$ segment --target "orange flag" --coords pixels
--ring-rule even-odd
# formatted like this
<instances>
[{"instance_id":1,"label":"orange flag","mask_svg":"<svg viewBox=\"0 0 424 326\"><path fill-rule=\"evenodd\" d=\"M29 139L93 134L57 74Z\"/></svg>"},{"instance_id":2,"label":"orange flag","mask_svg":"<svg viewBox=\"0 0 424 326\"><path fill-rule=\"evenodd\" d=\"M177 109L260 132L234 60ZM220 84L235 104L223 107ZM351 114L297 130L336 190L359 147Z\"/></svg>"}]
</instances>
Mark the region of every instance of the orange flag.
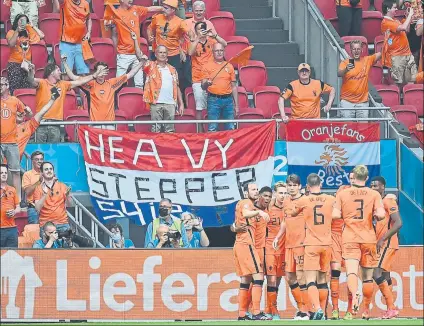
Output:
<instances>
[{"instance_id":1,"label":"orange flag","mask_svg":"<svg viewBox=\"0 0 424 326\"><path fill-rule=\"evenodd\" d=\"M83 40L82 43L82 52L84 61L88 62L89 63L93 61L94 63L95 59L92 50L90 42L87 40Z\"/></svg>"},{"instance_id":2,"label":"orange flag","mask_svg":"<svg viewBox=\"0 0 424 326\"><path fill-rule=\"evenodd\" d=\"M249 46L227 61L230 63L235 64L236 64L240 66L245 66L248 62L250 60L252 49L255 47L251 45Z\"/></svg>"}]
</instances>

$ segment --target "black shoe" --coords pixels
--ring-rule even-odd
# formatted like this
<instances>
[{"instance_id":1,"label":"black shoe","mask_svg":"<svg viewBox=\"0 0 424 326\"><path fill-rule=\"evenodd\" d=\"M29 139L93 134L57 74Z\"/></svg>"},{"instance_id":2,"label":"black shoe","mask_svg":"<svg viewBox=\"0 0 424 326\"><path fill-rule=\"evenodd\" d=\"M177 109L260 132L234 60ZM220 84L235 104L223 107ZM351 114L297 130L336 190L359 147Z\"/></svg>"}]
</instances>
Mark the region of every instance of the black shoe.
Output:
<instances>
[{"instance_id":1,"label":"black shoe","mask_svg":"<svg viewBox=\"0 0 424 326\"><path fill-rule=\"evenodd\" d=\"M250 320L272 320L272 317L269 317L262 312L260 312L260 313L256 315L252 315L252 319Z\"/></svg>"},{"instance_id":2,"label":"black shoe","mask_svg":"<svg viewBox=\"0 0 424 326\"><path fill-rule=\"evenodd\" d=\"M315 313L310 311L309 312L309 320L313 320L314 318Z\"/></svg>"},{"instance_id":3,"label":"black shoe","mask_svg":"<svg viewBox=\"0 0 424 326\"><path fill-rule=\"evenodd\" d=\"M27 208L28 206L26 201L21 201L20 204L20 208Z\"/></svg>"},{"instance_id":4,"label":"black shoe","mask_svg":"<svg viewBox=\"0 0 424 326\"><path fill-rule=\"evenodd\" d=\"M244 320L251 320L251 318L249 316L245 315L244 317L240 317L239 315L238 319L239 321Z\"/></svg>"}]
</instances>

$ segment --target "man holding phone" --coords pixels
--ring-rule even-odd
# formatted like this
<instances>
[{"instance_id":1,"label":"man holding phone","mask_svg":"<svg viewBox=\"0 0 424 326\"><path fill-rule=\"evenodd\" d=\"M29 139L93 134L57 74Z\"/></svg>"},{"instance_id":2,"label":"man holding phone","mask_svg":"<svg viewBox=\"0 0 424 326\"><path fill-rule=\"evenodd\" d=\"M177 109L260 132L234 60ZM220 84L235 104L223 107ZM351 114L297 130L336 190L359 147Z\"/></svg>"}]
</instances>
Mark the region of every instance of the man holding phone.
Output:
<instances>
[{"instance_id":1,"label":"man holding phone","mask_svg":"<svg viewBox=\"0 0 424 326\"><path fill-rule=\"evenodd\" d=\"M338 76L343 78L341 89L341 97L340 108L353 108L350 110L340 110L338 113L339 117L344 118L369 118L369 111L360 108L369 107L368 84L370 68L381 58L381 53L376 53L370 56L361 57L362 49L362 42L359 40L353 40L350 44L352 58L346 59L339 64Z\"/></svg>"}]
</instances>

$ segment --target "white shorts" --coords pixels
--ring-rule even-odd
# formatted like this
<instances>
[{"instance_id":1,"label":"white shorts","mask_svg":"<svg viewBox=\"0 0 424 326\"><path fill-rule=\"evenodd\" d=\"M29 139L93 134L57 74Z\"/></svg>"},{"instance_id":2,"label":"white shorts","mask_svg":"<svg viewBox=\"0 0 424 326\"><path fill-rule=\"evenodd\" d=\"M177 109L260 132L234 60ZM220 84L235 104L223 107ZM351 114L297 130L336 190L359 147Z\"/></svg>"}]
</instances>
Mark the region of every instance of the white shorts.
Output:
<instances>
[{"instance_id":1,"label":"white shorts","mask_svg":"<svg viewBox=\"0 0 424 326\"><path fill-rule=\"evenodd\" d=\"M200 82L198 83L193 83L192 85L195 102L197 111L201 111L205 109L207 109L207 92L201 88L201 84Z\"/></svg>"},{"instance_id":2,"label":"white shorts","mask_svg":"<svg viewBox=\"0 0 424 326\"><path fill-rule=\"evenodd\" d=\"M338 112L339 117L344 118L368 118L369 116L369 110L362 110L359 108L368 107L369 107L369 102L359 103L352 103L345 100L341 100L340 103L340 107L343 108L354 108L351 110L341 110Z\"/></svg>"}]
</instances>

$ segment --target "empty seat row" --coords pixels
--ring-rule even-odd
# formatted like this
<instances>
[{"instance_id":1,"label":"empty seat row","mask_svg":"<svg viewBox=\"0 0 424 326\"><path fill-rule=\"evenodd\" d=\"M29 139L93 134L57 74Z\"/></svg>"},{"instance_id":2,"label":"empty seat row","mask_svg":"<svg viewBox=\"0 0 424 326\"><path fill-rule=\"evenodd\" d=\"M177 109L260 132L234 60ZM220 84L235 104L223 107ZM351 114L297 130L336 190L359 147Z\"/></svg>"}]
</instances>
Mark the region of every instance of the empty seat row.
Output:
<instances>
[{"instance_id":1,"label":"empty seat row","mask_svg":"<svg viewBox=\"0 0 424 326\"><path fill-rule=\"evenodd\" d=\"M415 107L417 111L418 116L420 117L424 116L423 104L424 102L424 85L420 84L408 84L403 87L403 105L411 105ZM396 106L401 104L401 100L399 87L396 85L374 85L383 100L383 104L389 107Z\"/></svg>"}]
</instances>

